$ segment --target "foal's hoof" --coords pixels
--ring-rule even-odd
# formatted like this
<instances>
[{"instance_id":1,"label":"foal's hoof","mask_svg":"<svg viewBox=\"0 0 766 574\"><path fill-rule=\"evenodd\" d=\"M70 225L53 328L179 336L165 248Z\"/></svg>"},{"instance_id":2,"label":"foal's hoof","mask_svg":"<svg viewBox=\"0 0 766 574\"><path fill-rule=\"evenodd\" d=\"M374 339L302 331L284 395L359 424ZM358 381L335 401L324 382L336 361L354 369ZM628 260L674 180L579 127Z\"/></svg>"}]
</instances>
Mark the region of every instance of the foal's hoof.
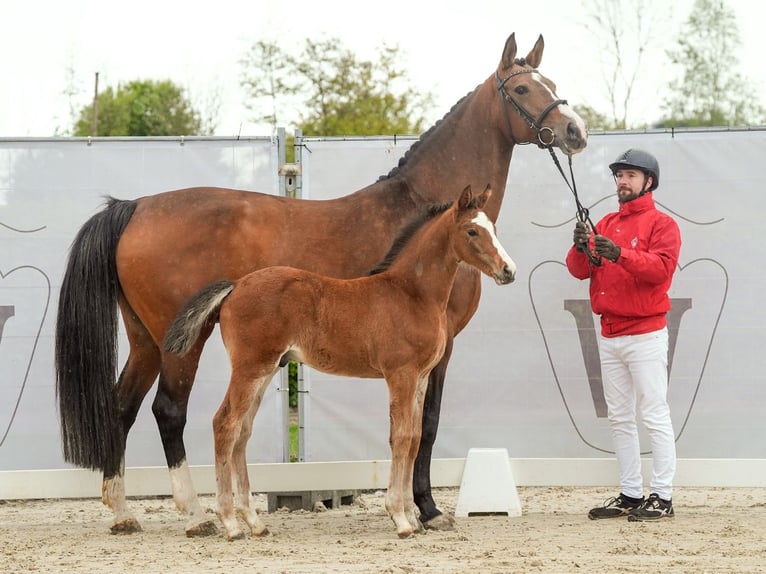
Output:
<instances>
[{"instance_id":1,"label":"foal's hoof","mask_svg":"<svg viewBox=\"0 0 766 574\"><path fill-rule=\"evenodd\" d=\"M134 518L129 518L111 525L110 530L112 534L131 534L141 532L142 528L138 521Z\"/></svg>"},{"instance_id":2,"label":"foal's hoof","mask_svg":"<svg viewBox=\"0 0 766 574\"><path fill-rule=\"evenodd\" d=\"M251 535L255 538L263 538L268 536L271 534L268 528L264 527L262 530L258 531L252 531Z\"/></svg>"},{"instance_id":3,"label":"foal's hoof","mask_svg":"<svg viewBox=\"0 0 766 574\"><path fill-rule=\"evenodd\" d=\"M415 533L420 534L424 534L426 531L426 529L422 522L418 519L416 519L416 524L414 527Z\"/></svg>"},{"instance_id":4,"label":"foal's hoof","mask_svg":"<svg viewBox=\"0 0 766 574\"><path fill-rule=\"evenodd\" d=\"M218 533L218 528L212 520L208 520L187 528L185 532L187 537L191 538L212 536Z\"/></svg>"},{"instance_id":5,"label":"foal's hoof","mask_svg":"<svg viewBox=\"0 0 766 574\"><path fill-rule=\"evenodd\" d=\"M440 514L422 524L427 530L450 531L455 529L455 520L453 516L444 514Z\"/></svg>"},{"instance_id":6,"label":"foal's hoof","mask_svg":"<svg viewBox=\"0 0 766 574\"><path fill-rule=\"evenodd\" d=\"M228 541L242 540L246 538L246 535L244 531L241 530L232 534L228 534L227 537Z\"/></svg>"}]
</instances>

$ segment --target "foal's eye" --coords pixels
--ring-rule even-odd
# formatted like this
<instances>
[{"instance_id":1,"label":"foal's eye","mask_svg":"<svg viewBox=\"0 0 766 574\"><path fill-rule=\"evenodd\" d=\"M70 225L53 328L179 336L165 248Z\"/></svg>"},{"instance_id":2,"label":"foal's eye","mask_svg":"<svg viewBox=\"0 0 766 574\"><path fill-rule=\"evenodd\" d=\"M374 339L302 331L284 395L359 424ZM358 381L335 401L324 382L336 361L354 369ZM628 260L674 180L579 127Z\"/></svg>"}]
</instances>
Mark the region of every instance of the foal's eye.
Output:
<instances>
[{"instance_id":1,"label":"foal's eye","mask_svg":"<svg viewBox=\"0 0 766 574\"><path fill-rule=\"evenodd\" d=\"M523 95L527 94L529 90L528 89L525 85L519 85L514 88L515 93L519 95Z\"/></svg>"},{"instance_id":2,"label":"foal's eye","mask_svg":"<svg viewBox=\"0 0 766 574\"><path fill-rule=\"evenodd\" d=\"M475 237L479 235L478 231L472 228L468 229L468 235L472 237Z\"/></svg>"}]
</instances>

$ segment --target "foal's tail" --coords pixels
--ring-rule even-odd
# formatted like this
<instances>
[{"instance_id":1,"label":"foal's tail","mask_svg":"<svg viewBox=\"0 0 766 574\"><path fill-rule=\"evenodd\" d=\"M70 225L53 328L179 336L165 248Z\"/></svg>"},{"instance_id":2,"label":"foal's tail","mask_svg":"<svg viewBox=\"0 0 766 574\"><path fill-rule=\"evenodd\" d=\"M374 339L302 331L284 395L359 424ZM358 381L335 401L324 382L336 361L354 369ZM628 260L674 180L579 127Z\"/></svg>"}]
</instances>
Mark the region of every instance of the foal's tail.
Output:
<instances>
[{"instance_id":1,"label":"foal's tail","mask_svg":"<svg viewBox=\"0 0 766 574\"><path fill-rule=\"evenodd\" d=\"M106 207L92 217L82 226L70 248L69 258L60 290L55 335L56 394L58 399L64 459L81 467L113 474L118 471L124 450L124 439L114 387L117 367L118 297L121 291L116 266L116 250L120 237L135 211L136 202L108 198Z\"/></svg>"},{"instance_id":2,"label":"foal's tail","mask_svg":"<svg viewBox=\"0 0 766 574\"><path fill-rule=\"evenodd\" d=\"M197 339L204 325L211 320L216 320L221 305L226 297L230 294L234 287L234 282L226 280L219 280L208 285L186 302L179 312L167 331L164 342L165 351L182 356L188 352Z\"/></svg>"}]
</instances>

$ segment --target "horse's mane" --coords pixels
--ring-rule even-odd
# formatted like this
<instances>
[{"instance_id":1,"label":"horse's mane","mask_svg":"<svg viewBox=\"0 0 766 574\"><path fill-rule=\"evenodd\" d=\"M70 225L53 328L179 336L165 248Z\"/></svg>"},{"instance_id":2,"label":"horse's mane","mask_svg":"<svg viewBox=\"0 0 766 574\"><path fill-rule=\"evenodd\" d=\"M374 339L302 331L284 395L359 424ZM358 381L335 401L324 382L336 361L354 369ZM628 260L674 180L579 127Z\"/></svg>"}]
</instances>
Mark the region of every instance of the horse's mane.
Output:
<instances>
[{"instance_id":1,"label":"horse's mane","mask_svg":"<svg viewBox=\"0 0 766 574\"><path fill-rule=\"evenodd\" d=\"M385 180L396 176L401 168L405 165L411 155L415 152L419 145L429 137L451 113L472 94L476 91L475 89L458 100L447 113L418 138L399 160L397 165L393 168L385 175L381 175L378 180L379 181Z\"/></svg>"},{"instance_id":2,"label":"horse's mane","mask_svg":"<svg viewBox=\"0 0 766 574\"><path fill-rule=\"evenodd\" d=\"M431 204L425 208L408 223L404 226L390 248L388 253L381 262L368 272L368 276L378 274L388 269L415 233L426 223L438 215L444 212L452 206L454 202L450 201L442 204Z\"/></svg>"}]
</instances>

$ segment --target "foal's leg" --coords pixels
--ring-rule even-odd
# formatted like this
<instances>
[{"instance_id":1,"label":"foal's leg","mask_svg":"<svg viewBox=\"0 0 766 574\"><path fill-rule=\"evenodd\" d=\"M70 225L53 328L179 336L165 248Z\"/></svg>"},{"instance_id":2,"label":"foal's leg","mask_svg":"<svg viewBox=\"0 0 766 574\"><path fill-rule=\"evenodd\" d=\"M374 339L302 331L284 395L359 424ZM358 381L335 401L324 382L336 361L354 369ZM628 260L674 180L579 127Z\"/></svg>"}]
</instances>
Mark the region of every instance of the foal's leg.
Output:
<instances>
[{"instance_id":1,"label":"foal's leg","mask_svg":"<svg viewBox=\"0 0 766 574\"><path fill-rule=\"evenodd\" d=\"M418 453L421 440L421 429L423 414L424 399L428 385L428 376L419 379L416 391L413 414L412 433L412 438L407 457L407 473L402 488L404 500L404 509L408 520L417 533L425 530L415 511L415 507L413 492L413 478L414 462Z\"/></svg>"},{"instance_id":2,"label":"foal's leg","mask_svg":"<svg viewBox=\"0 0 766 574\"><path fill-rule=\"evenodd\" d=\"M260 537L268 535L269 531L264 522L252 506L250 485L246 457L246 447L252 432L252 425L262 400L265 391L268 387L273 376L272 375L256 383L257 389L253 402L242 423L239 436L234 445L232 459L232 463L234 471L234 502L237 513L248 525L253 536Z\"/></svg>"},{"instance_id":3,"label":"foal's leg","mask_svg":"<svg viewBox=\"0 0 766 574\"><path fill-rule=\"evenodd\" d=\"M120 304L130 346L129 356L118 379L116 389L121 416L114 424L122 426L123 436L123 454L119 469L104 469L102 488L102 502L113 511L114 517L111 527L111 532L124 534L142 531L140 524L128 507L126 498L124 478L124 451L127 438L144 398L156 379L160 365L160 354L150 335L131 310L121 300Z\"/></svg>"},{"instance_id":4,"label":"foal's leg","mask_svg":"<svg viewBox=\"0 0 766 574\"><path fill-rule=\"evenodd\" d=\"M405 497L410 495L404 492L404 487L410 484L408 476L411 476L412 463L408 453L412 447L414 431L414 416L416 397L417 374L401 371L385 377L389 387L390 407L390 444L392 455L389 483L385 499L385 508L395 524L398 536L403 539L409 537L414 533L415 529L405 510Z\"/></svg>"},{"instance_id":5,"label":"foal's leg","mask_svg":"<svg viewBox=\"0 0 766 574\"><path fill-rule=\"evenodd\" d=\"M213 419L213 425L215 449L215 466L217 497L217 509L218 515L226 531L228 540L245 538L245 534L239 526L234 508L233 477L232 473L234 450L255 398L266 376L243 375L241 370L234 367L228 389L223 401ZM247 369L245 372L254 372Z\"/></svg>"},{"instance_id":6,"label":"foal's leg","mask_svg":"<svg viewBox=\"0 0 766 574\"><path fill-rule=\"evenodd\" d=\"M425 397L422 424L422 432L419 451L415 463L413 488L415 501L420 511L420 520L427 529L444 530L454 530L454 517L444 514L437 508L432 496L430 474L432 452L438 428L443 387L447 368L453 347L453 337L448 337L444 355L438 364L430 373L428 388Z\"/></svg>"}]
</instances>

